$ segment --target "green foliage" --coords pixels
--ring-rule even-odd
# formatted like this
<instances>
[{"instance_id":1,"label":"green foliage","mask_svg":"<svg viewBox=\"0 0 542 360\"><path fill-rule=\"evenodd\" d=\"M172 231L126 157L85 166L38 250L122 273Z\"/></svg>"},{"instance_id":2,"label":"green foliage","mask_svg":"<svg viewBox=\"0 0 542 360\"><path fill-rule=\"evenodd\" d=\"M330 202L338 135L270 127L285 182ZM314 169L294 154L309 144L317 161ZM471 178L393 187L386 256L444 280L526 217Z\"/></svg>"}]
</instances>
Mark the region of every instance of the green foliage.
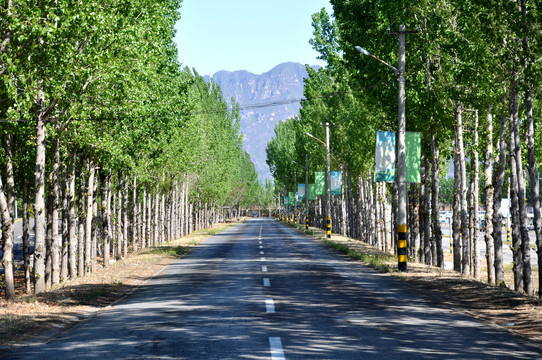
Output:
<instances>
[{"instance_id":1,"label":"green foliage","mask_svg":"<svg viewBox=\"0 0 542 360\"><path fill-rule=\"evenodd\" d=\"M76 153L81 171L77 183L84 184L86 161L94 148L94 160L101 170L127 174L138 179L138 186L167 189L177 180L188 183L192 192L191 196L220 206L232 200L238 203L258 202L264 191L248 155L242 149L238 108L229 111L220 89L214 82L208 83L194 71L181 68L173 38L175 34L174 26L180 18L180 0L165 0L99 1L78 0L74 2L9 2L1 6L2 18L0 29L5 40L0 51L0 97L0 118L23 121L3 123L0 130L13 135L17 180L25 179L32 185L35 166L35 120L39 117L47 119L48 147L59 137L63 161L68 161L69 154Z\"/></svg>"}]
</instances>

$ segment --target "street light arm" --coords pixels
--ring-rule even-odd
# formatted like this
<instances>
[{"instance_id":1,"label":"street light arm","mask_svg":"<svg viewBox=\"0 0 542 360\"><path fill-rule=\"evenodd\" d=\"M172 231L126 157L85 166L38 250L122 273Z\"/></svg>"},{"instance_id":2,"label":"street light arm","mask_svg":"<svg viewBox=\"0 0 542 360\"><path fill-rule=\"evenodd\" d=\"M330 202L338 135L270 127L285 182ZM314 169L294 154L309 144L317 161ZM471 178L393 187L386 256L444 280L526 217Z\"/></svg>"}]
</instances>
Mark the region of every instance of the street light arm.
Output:
<instances>
[{"instance_id":1,"label":"street light arm","mask_svg":"<svg viewBox=\"0 0 542 360\"><path fill-rule=\"evenodd\" d=\"M399 75L400 75L400 71L396 68L383 60L372 54L359 46L355 46L355 49L359 52L365 55L370 56L381 62L393 70Z\"/></svg>"},{"instance_id":2,"label":"street light arm","mask_svg":"<svg viewBox=\"0 0 542 360\"><path fill-rule=\"evenodd\" d=\"M318 141L324 145L326 147L327 147L326 143L323 141L319 139L311 134L307 132L306 131L306 135Z\"/></svg>"}]
</instances>

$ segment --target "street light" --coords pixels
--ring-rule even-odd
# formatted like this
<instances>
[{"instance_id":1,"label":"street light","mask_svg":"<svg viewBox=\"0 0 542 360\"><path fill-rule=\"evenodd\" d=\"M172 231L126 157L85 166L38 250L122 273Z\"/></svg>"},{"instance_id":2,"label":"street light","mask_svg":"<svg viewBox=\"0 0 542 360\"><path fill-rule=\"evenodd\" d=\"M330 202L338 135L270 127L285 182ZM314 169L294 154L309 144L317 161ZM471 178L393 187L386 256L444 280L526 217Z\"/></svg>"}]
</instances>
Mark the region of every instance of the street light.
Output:
<instances>
[{"instance_id":1,"label":"street light","mask_svg":"<svg viewBox=\"0 0 542 360\"><path fill-rule=\"evenodd\" d=\"M407 194L406 187L406 163L405 140L405 46L405 35L406 33L405 26L401 24L399 28L399 64L398 69L394 67L360 47L356 45L355 49L365 55L370 56L383 63L395 71L398 76L399 80L398 119L398 139L397 143L398 147L397 177L398 195L398 214L397 218L398 222L398 266L400 271L407 271L407 245L406 198Z\"/></svg>"},{"instance_id":2,"label":"street light","mask_svg":"<svg viewBox=\"0 0 542 360\"><path fill-rule=\"evenodd\" d=\"M311 134L306 131L306 135L318 141L324 145L326 149L326 215L327 239L331 238L331 223L330 210L331 206L330 173L330 157L329 134L329 122L326 122L326 141L325 143Z\"/></svg>"}]
</instances>

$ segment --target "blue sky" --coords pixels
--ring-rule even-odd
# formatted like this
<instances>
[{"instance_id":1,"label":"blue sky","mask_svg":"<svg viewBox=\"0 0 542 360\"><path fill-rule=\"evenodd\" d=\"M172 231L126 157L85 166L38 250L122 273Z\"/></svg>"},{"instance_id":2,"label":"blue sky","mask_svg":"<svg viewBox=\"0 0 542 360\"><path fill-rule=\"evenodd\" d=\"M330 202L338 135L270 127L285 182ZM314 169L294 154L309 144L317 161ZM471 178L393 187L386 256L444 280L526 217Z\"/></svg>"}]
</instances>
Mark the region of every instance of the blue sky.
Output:
<instances>
[{"instance_id":1,"label":"blue sky","mask_svg":"<svg viewBox=\"0 0 542 360\"><path fill-rule=\"evenodd\" d=\"M176 25L177 32L176 41L183 66L193 67L202 75L212 74L221 70L246 70L258 74L265 72L283 62L289 61L312 65L324 65L321 61L316 59L317 55L308 42L312 36L311 15L323 7L332 14L331 6L327 0L183 0L181 10L181 19Z\"/></svg>"}]
</instances>

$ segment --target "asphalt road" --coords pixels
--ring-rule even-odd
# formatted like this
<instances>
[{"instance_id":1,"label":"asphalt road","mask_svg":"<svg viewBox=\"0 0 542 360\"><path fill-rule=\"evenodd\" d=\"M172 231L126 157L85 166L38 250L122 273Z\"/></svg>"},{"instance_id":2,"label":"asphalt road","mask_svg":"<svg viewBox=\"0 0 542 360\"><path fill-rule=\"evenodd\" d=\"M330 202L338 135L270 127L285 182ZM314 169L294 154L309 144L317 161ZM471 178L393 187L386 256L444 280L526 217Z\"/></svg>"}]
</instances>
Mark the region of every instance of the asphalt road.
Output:
<instances>
[{"instance_id":1,"label":"asphalt road","mask_svg":"<svg viewBox=\"0 0 542 360\"><path fill-rule=\"evenodd\" d=\"M269 219L253 219L210 238L185 257L168 267L133 294L47 343L0 353L1 359L281 359L542 359L542 349L500 330L422 297L391 277L373 271L340 255L284 225Z\"/></svg>"}]
</instances>

